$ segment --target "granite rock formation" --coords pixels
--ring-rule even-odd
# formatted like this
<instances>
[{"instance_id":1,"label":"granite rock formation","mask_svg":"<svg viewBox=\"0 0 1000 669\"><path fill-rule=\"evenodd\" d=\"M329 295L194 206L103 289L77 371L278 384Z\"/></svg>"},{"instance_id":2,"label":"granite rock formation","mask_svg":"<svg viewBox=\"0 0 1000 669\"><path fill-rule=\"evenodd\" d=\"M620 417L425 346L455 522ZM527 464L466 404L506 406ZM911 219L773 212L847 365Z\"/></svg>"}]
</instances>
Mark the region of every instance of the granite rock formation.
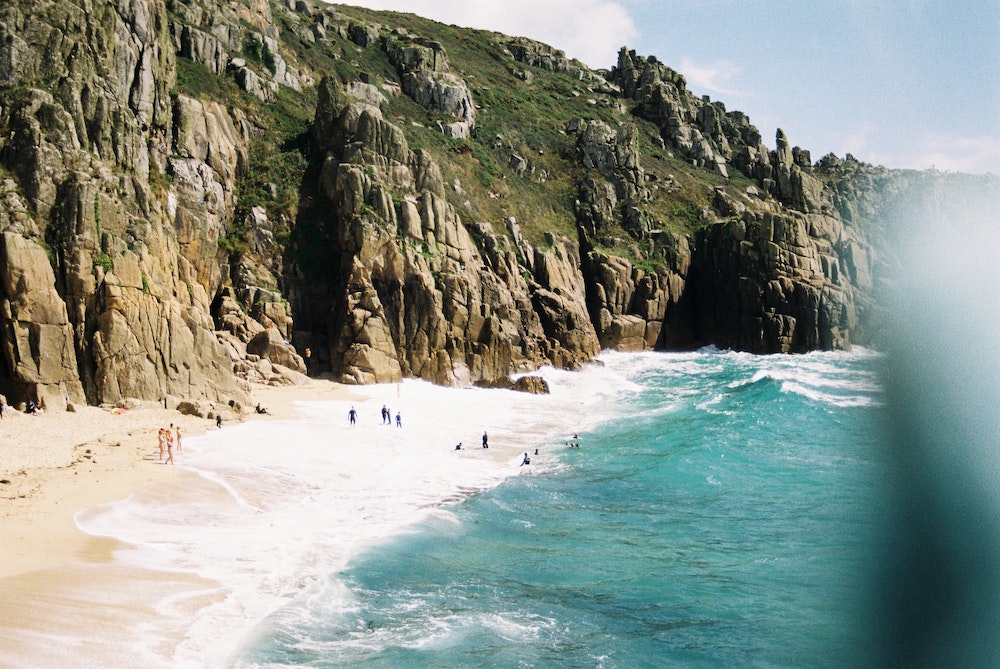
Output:
<instances>
[{"instance_id":1,"label":"granite rock formation","mask_svg":"<svg viewBox=\"0 0 1000 669\"><path fill-rule=\"evenodd\" d=\"M104 4L90 0L10 0L0 10L0 389L11 401L114 403L134 399L239 406L246 402L241 379L295 384L307 371L355 384L418 377L442 384L517 387L511 377L544 365L576 368L607 348L638 350L714 345L762 353L846 348L876 337L874 290L890 254L877 224L880 214L926 178L828 156L815 163L778 129L772 151L745 115L690 93L680 72L623 48L612 71L594 71L540 42L444 26L411 16L284 0L136 0ZM538 392L537 380L519 386Z\"/></svg>"}]
</instances>

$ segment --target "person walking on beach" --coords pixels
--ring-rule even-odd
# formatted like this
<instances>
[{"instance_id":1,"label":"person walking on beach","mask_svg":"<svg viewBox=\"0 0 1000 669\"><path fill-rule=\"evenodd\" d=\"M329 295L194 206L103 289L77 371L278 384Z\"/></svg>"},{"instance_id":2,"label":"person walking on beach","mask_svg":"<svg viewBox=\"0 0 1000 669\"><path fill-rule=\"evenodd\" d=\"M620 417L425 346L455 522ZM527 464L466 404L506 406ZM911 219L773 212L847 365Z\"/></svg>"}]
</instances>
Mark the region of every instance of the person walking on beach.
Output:
<instances>
[{"instance_id":1,"label":"person walking on beach","mask_svg":"<svg viewBox=\"0 0 1000 669\"><path fill-rule=\"evenodd\" d=\"M356 419L357 413L353 405L348 412L349 418L349 422L352 426L356 424Z\"/></svg>"},{"instance_id":2,"label":"person walking on beach","mask_svg":"<svg viewBox=\"0 0 1000 669\"><path fill-rule=\"evenodd\" d=\"M482 438L482 448L488 448L488 436L486 431L484 431Z\"/></svg>"},{"instance_id":3,"label":"person walking on beach","mask_svg":"<svg viewBox=\"0 0 1000 669\"><path fill-rule=\"evenodd\" d=\"M221 429L223 419L222 418L221 414L217 414L216 419L216 424L218 429Z\"/></svg>"},{"instance_id":4,"label":"person walking on beach","mask_svg":"<svg viewBox=\"0 0 1000 669\"><path fill-rule=\"evenodd\" d=\"M180 452L180 431L179 426L176 426L172 423L170 423L168 428L167 433L171 438L171 441L173 441L177 447L177 451Z\"/></svg>"},{"instance_id":5,"label":"person walking on beach","mask_svg":"<svg viewBox=\"0 0 1000 669\"><path fill-rule=\"evenodd\" d=\"M389 416L389 411L385 404L383 406L381 411L382 417L382 424L386 424L387 421L389 421L388 414Z\"/></svg>"},{"instance_id":6,"label":"person walking on beach","mask_svg":"<svg viewBox=\"0 0 1000 669\"><path fill-rule=\"evenodd\" d=\"M401 428L401 416L399 412L397 412L395 417L396 427Z\"/></svg>"}]
</instances>

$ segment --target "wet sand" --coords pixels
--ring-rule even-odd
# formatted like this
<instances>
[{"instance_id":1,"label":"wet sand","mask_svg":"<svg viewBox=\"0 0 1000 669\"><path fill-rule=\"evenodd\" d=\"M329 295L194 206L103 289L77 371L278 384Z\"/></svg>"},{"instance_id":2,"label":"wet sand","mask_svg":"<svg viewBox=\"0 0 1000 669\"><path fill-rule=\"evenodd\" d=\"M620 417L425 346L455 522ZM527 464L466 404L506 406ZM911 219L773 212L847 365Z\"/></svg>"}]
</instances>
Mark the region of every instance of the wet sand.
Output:
<instances>
[{"instance_id":1,"label":"wet sand","mask_svg":"<svg viewBox=\"0 0 1000 669\"><path fill-rule=\"evenodd\" d=\"M159 462L158 429L172 423L181 429L181 450L175 449L175 462L183 463L183 440L216 428L214 419L182 415L150 403L117 414L97 407L78 407L76 412L45 413L34 416L15 412L8 406L0 423L0 569L0 667L130 666L200 666L196 658L186 658L178 650L185 630L163 625L164 616L150 603L168 601L172 607L193 613L225 596L214 582L196 577L137 568L115 562L112 552L121 545L116 541L84 534L73 521L78 512L143 491L167 494L176 486L184 486L196 474ZM303 385L276 387L253 385L251 406L259 401L270 413L238 416L223 408L223 430L235 421L292 418L297 400L329 400L349 398L349 388L320 379ZM145 631L138 639L121 637L124 626Z\"/></svg>"}]
</instances>

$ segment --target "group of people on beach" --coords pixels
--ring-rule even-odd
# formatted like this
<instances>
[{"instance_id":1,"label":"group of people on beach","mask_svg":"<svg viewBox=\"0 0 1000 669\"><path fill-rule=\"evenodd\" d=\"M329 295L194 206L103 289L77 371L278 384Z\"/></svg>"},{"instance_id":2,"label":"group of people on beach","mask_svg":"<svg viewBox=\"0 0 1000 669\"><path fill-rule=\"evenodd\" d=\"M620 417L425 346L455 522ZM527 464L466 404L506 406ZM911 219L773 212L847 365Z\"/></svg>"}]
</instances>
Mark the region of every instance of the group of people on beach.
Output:
<instances>
[{"instance_id":1,"label":"group of people on beach","mask_svg":"<svg viewBox=\"0 0 1000 669\"><path fill-rule=\"evenodd\" d=\"M17 410L23 410L24 413L31 415L40 415L45 411L46 407L44 400L44 398L40 398L36 403L33 399L21 404ZM4 395L0 395L0 420L2 420L5 412L9 406Z\"/></svg>"},{"instance_id":2,"label":"group of people on beach","mask_svg":"<svg viewBox=\"0 0 1000 669\"><path fill-rule=\"evenodd\" d=\"M166 464L174 464L174 459L173 455L175 445L177 451L181 452L181 432L180 427L171 423L168 428L160 428L158 432L159 462Z\"/></svg>"},{"instance_id":3,"label":"group of people on beach","mask_svg":"<svg viewBox=\"0 0 1000 669\"><path fill-rule=\"evenodd\" d=\"M33 400L23 403L20 408L26 413L30 415L41 415L46 409L44 399L40 399L37 403ZM0 419L2 419L4 412L7 408L6 398L2 395L0 395Z\"/></svg>"},{"instance_id":4,"label":"group of people on beach","mask_svg":"<svg viewBox=\"0 0 1000 669\"><path fill-rule=\"evenodd\" d=\"M391 426L393 423L391 410L384 404L381 411L382 419L382 424ZM397 411L395 418L395 425L400 428L402 427L401 418L401 414Z\"/></svg>"},{"instance_id":5,"label":"group of people on beach","mask_svg":"<svg viewBox=\"0 0 1000 669\"><path fill-rule=\"evenodd\" d=\"M381 409L381 424L391 426L393 422L392 412L387 405L383 405ZM357 424L358 413L355 407L351 406L348 412L349 425L353 426ZM482 435L482 449L489 449L489 441L488 432L484 431ZM520 466L528 465L531 461L527 452L525 452ZM395 416L395 423L396 427L402 427L401 419L401 415L398 411ZM460 441L455 445L454 450L463 450L463 442ZM574 444L567 442L568 446L579 446L579 443ZM535 449L535 455L538 455L538 449ZM574 435L575 440L578 435Z\"/></svg>"},{"instance_id":6,"label":"group of people on beach","mask_svg":"<svg viewBox=\"0 0 1000 669\"><path fill-rule=\"evenodd\" d=\"M393 420L392 411L385 405L383 405L381 411L381 424L392 426L393 424ZM357 424L358 413L354 406L351 406L348 415L349 424L353 426ZM397 411L395 415L395 426L401 429L402 425L401 413Z\"/></svg>"}]
</instances>

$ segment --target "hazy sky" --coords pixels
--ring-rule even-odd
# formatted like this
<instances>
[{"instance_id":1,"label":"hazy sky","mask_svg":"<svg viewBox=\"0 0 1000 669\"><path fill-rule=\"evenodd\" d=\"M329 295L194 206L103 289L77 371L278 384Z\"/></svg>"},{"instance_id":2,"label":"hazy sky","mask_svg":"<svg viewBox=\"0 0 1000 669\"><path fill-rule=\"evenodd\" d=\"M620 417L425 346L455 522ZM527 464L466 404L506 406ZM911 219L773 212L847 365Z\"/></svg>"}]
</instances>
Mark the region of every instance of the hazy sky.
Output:
<instances>
[{"instance_id":1,"label":"hazy sky","mask_svg":"<svg viewBox=\"0 0 1000 669\"><path fill-rule=\"evenodd\" d=\"M705 0L358 0L347 4L410 12L452 24L527 36L554 46L594 68L612 67L623 44L643 55L652 55L686 76L689 89L747 114L773 149L776 128L783 128L792 143L812 152L813 161L830 152L888 166L1000 174L1000 0Z\"/></svg>"}]
</instances>

